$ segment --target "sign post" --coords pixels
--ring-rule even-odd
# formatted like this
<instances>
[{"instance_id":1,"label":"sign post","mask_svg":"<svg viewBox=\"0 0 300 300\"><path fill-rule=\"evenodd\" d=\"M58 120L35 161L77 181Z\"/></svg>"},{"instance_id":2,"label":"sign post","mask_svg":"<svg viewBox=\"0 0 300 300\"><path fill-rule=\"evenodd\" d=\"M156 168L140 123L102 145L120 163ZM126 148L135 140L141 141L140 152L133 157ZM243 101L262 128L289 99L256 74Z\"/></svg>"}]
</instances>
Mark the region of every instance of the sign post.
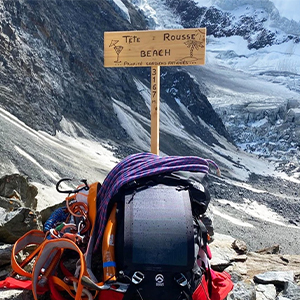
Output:
<instances>
[{"instance_id":1,"label":"sign post","mask_svg":"<svg viewBox=\"0 0 300 300\"><path fill-rule=\"evenodd\" d=\"M160 66L176 66L203 65L205 61L206 33L206 28L195 28L191 29L169 30L139 31L104 32L104 67L151 67L151 152L155 154L159 154L159 119L160 85Z\"/></svg>"},{"instance_id":2,"label":"sign post","mask_svg":"<svg viewBox=\"0 0 300 300\"><path fill-rule=\"evenodd\" d=\"M151 152L155 154L159 154L159 113L160 101L159 97L160 93L160 66L155 66L151 67Z\"/></svg>"}]
</instances>

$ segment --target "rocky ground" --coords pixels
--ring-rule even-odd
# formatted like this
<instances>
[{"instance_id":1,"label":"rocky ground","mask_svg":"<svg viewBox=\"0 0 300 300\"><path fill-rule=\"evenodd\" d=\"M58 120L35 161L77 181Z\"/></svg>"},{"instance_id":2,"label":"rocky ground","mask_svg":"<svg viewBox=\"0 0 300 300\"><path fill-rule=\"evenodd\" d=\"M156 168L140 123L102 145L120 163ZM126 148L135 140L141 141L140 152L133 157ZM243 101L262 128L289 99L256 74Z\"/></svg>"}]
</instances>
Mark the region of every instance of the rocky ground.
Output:
<instances>
[{"instance_id":1,"label":"rocky ground","mask_svg":"<svg viewBox=\"0 0 300 300\"><path fill-rule=\"evenodd\" d=\"M230 181L220 178L214 177L210 185L210 190L212 198L211 203L211 212L215 231L219 233L226 234L245 241L251 251L255 251L259 249L276 245L280 245L280 252L286 254L300 254L300 220L299 216L300 206L300 184L273 177L265 177L253 175L248 183L240 183L241 185L237 187L237 182ZM215 208L222 213L240 220L245 223L253 225L253 227L240 226L229 221L225 218L213 213ZM270 221L270 213L265 211L265 205L277 215L279 224ZM243 205L244 211L234 208L236 205ZM230 204L226 201L218 202L222 200L229 200Z\"/></svg>"},{"instance_id":2,"label":"rocky ground","mask_svg":"<svg viewBox=\"0 0 300 300\"><path fill-rule=\"evenodd\" d=\"M250 176L250 181L246 183L234 181L223 177L210 176L209 189L212 197L209 213L212 217L215 234L210 245L213 254L212 265L215 270L225 270L230 273L234 282L234 289L227 298L233 300L294 300L299 299L300 291L298 286L300 275L300 245L298 240L299 234L299 221L298 217L299 205L298 201L299 191L299 184L277 179L258 176ZM13 244L12 240L33 228L38 228L41 224L41 220L51 213L51 207L41 213L35 211L37 190L24 177L17 175L0 178L0 195L2 216L0 254L0 280L4 279L11 272L10 261L10 256ZM234 208L234 204L248 203L249 208L252 204L246 200L253 200L260 205L266 205L283 218L280 224L271 223L269 212L262 206L257 217L253 216L253 212L257 212L257 208L252 208L252 216L246 208L244 211ZM33 300L31 291L0 290L0 299L19 299ZM227 216L240 220L245 224L250 224L254 227L247 227L235 224ZM267 213L264 221L258 218ZM21 199L32 199L25 202ZM222 211L220 216L216 211Z\"/></svg>"}]
</instances>

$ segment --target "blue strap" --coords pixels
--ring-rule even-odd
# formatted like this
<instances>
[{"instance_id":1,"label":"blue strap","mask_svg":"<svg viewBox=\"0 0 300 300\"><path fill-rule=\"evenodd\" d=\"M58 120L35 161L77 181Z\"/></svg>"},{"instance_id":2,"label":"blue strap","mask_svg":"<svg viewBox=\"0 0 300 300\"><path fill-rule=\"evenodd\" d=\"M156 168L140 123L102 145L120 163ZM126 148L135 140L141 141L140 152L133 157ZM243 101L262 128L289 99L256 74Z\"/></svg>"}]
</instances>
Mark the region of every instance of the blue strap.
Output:
<instances>
[{"instance_id":1,"label":"blue strap","mask_svg":"<svg viewBox=\"0 0 300 300\"><path fill-rule=\"evenodd\" d=\"M116 267L116 262L112 261L108 261L110 262L105 262L103 263L103 267Z\"/></svg>"}]
</instances>

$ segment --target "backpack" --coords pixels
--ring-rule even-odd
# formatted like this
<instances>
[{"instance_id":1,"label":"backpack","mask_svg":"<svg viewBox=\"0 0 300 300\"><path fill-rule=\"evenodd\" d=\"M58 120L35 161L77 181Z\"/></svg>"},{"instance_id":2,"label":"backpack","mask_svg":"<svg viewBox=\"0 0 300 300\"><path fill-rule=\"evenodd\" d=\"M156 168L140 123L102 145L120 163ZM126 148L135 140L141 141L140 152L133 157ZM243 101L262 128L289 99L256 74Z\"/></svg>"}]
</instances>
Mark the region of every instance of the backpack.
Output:
<instances>
[{"instance_id":1,"label":"backpack","mask_svg":"<svg viewBox=\"0 0 300 300\"><path fill-rule=\"evenodd\" d=\"M122 187L116 195L111 199L109 207L110 215L103 238L102 247L103 271L103 281L111 284L120 283L127 285L123 300L141 299L145 300L176 299L192 299L194 291L200 286L202 293L207 294L204 299L209 299L210 272L206 229L199 217L205 213L210 200L209 192L202 183L206 177L204 173L174 172L145 177L128 183ZM108 244L113 245L114 256L107 255L109 248ZM112 223L116 224L112 231Z\"/></svg>"},{"instance_id":2,"label":"backpack","mask_svg":"<svg viewBox=\"0 0 300 300\"><path fill-rule=\"evenodd\" d=\"M97 216L95 230L90 242L93 246L93 257L97 257L102 249L103 268L98 300L127 300L146 299L153 300L166 299L223 300L234 286L229 275L225 272L213 272L210 268L211 253L207 244L207 231L199 217L205 213L210 200L209 192L202 183L209 171L209 165L213 164L220 176L220 171L218 167L213 161L193 156L182 157L176 156L161 157L150 153L137 153L129 156L115 166L106 177L97 196ZM177 231L172 229L170 222L159 222L167 219L178 221ZM161 206L164 201L156 201L154 206L152 202L158 199L166 199L167 204L165 208ZM165 234L158 239L155 234L158 229ZM177 236L165 241L171 233ZM157 241L164 241L160 245L156 245ZM179 247L173 254L174 246ZM192 240L191 230L195 234ZM150 251L157 246L156 251ZM202 180L198 180L200 173ZM167 263L161 262L165 258ZM170 257L163 251L167 251ZM178 238L182 244L178 243Z\"/></svg>"}]
</instances>

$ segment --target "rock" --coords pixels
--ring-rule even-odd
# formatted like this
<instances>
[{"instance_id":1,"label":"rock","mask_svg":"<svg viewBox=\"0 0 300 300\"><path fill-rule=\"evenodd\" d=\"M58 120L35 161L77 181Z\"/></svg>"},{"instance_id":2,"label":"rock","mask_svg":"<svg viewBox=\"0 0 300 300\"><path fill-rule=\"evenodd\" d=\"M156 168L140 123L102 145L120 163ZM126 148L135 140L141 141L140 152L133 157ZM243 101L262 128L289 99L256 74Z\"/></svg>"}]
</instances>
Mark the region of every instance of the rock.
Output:
<instances>
[{"instance_id":1,"label":"rock","mask_svg":"<svg viewBox=\"0 0 300 300\"><path fill-rule=\"evenodd\" d=\"M37 204L37 200L35 197L37 196L38 192L37 188L33 185L29 183L27 177L19 174L13 174L11 175L7 175L1 178L0 179L0 196L9 199L13 201L20 201L24 206L29 208L36 209Z\"/></svg>"},{"instance_id":2,"label":"rock","mask_svg":"<svg viewBox=\"0 0 300 300\"><path fill-rule=\"evenodd\" d=\"M279 253L280 247L279 249L279 245L275 245L270 247L265 248L255 251L256 253L263 254L275 254Z\"/></svg>"},{"instance_id":3,"label":"rock","mask_svg":"<svg viewBox=\"0 0 300 300\"><path fill-rule=\"evenodd\" d=\"M231 278L231 279L234 284L240 281L242 281L242 277L241 274L234 272L230 272Z\"/></svg>"},{"instance_id":4,"label":"rock","mask_svg":"<svg viewBox=\"0 0 300 300\"><path fill-rule=\"evenodd\" d=\"M286 116L286 120L287 122L296 123L294 124L299 125L300 123L300 109L298 108L294 108L289 110L288 111Z\"/></svg>"},{"instance_id":5,"label":"rock","mask_svg":"<svg viewBox=\"0 0 300 300\"><path fill-rule=\"evenodd\" d=\"M5 244L1 245L0 246L0 280L4 280L10 274L11 270L11 253L13 246L14 245L10 245ZM2 299L1 296L0 299Z\"/></svg>"},{"instance_id":6,"label":"rock","mask_svg":"<svg viewBox=\"0 0 300 300\"><path fill-rule=\"evenodd\" d=\"M22 204L20 200L7 198L0 196L0 207L3 208L8 211L12 211L22 206Z\"/></svg>"},{"instance_id":7,"label":"rock","mask_svg":"<svg viewBox=\"0 0 300 300\"><path fill-rule=\"evenodd\" d=\"M0 267L7 265L10 265L11 261L11 253L13 245L2 244L4 245L0 245Z\"/></svg>"},{"instance_id":8,"label":"rock","mask_svg":"<svg viewBox=\"0 0 300 300\"><path fill-rule=\"evenodd\" d=\"M267 284L271 283L277 285L284 285L284 283L293 282L294 280L294 272L292 271L269 271L271 272L267 272L260 274L258 274L254 276L254 281L258 283L262 283Z\"/></svg>"},{"instance_id":9,"label":"rock","mask_svg":"<svg viewBox=\"0 0 300 300\"><path fill-rule=\"evenodd\" d=\"M130 21L130 15L129 15L127 7L122 3L124 2L119 2L111 0L108 0L108 2L113 8L123 19L128 21L129 23Z\"/></svg>"},{"instance_id":10,"label":"rock","mask_svg":"<svg viewBox=\"0 0 300 300\"><path fill-rule=\"evenodd\" d=\"M299 300L300 298L300 287L296 284L294 282L290 282L290 281L285 284L284 289L283 291L279 293L277 300L282 300L286 299L293 300Z\"/></svg>"},{"instance_id":11,"label":"rock","mask_svg":"<svg viewBox=\"0 0 300 300\"><path fill-rule=\"evenodd\" d=\"M4 209L0 208L0 242L7 243L13 243L19 238L27 232L32 229L37 229L41 228L41 224L39 224L36 213L29 208L21 207L14 211L10 212L6 212Z\"/></svg>"},{"instance_id":12,"label":"rock","mask_svg":"<svg viewBox=\"0 0 300 300\"><path fill-rule=\"evenodd\" d=\"M298 108L300 107L300 101L296 99L288 99L287 102L287 110L291 109Z\"/></svg>"},{"instance_id":13,"label":"rock","mask_svg":"<svg viewBox=\"0 0 300 300\"><path fill-rule=\"evenodd\" d=\"M293 271L296 278L300 272L300 255L285 255L283 260L281 255L272 254L262 255L252 252L247 252L247 260L244 262L234 262L232 265L232 271L239 273L244 273L245 268L248 272L243 276L243 280L252 280L256 275L263 274L268 270L271 272L276 272L281 271L285 273Z\"/></svg>"},{"instance_id":14,"label":"rock","mask_svg":"<svg viewBox=\"0 0 300 300\"><path fill-rule=\"evenodd\" d=\"M234 287L227 297L228 300L256 300L256 294L255 287L253 283L250 283L238 282Z\"/></svg>"},{"instance_id":15,"label":"rock","mask_svg":"<svg viewBox=\"0 0 300 300\"><path fill-rule=\"evenodd\" d=\"M222 271L230 265L231 265L232 260L233 262L237 256L236 252L231 246L235 239L229 236L216 233L214 235L214 241L210 244L210 248L212 253L212 257L211 264L214 269Z\"/></svg>"},{"instance_id":16,"label":"rock","mask_svg":"<svg viewBox=\"0 0 300 300\"><path fill-rule=\"evenodd\" d=\"M3 300L34 300L34 298L31 290L25 290L10 289L6 290L0 290L0 299ZM38 296L38 299L41 300L48 300L50 299L50 295L47 293Z\"/></svg>"},{"instance_id":17,"label":"rock","mask_svg":"<svg viewBox=\"0 0 300 300\"><path fill-rule=\"evenodd\" d=\"M9 290L0 290L1 298L1 299L10 300L31 300L32 294L32 292L28 290L29 291L18 290L12 289L14 290L7 289Z\"/></svg>"},{"instance_id":18,"label":"rock","mask_svg":"<svg viewBox=\"0 0 300 300\"><path fill-rule=\"evenodd\" d=\"M13 243L20 237L30 230L33 229L37 229L41 228L41 224L35 211L37 205L37 201L36 197L38 192L37 188L33 185L29 183L27 177L19 174L12 174L0 178L0 242L7 243Z\"/></svg>"},{"instance_id":19,"label":"rock","mask_svg":"<svg viewBox=\"0 0 300 300\"><path fill-rule=\"evenodd\" d=\"M44 224L55 210L56 210L60 207L64 207L66 205L65 202L65 201L62 202L52 206L50 206L40 211L41 221Z\"/></svg>"},{"instance_id":20,"label":"rock","mask_svg":"<svg viewBox=\"0 0 300 300\"><path fill-rule=\"evenodd\" d=\"M272 300L276 298L276 289L274 285L272 284L259 284L255 286L256 292L256 300Z\"/></svg>"},{"instance_id":21,"label":"rock","mask_svg":"<svg viewBox=\"0 0 300 300\"><path fill-rule=\"evenodd\" d=\"M242 254L243 254L247 252L247 246L245 242L240 240L236 240L232 243L232 247L237 253Z\"/></svg>"}]
</instances>

